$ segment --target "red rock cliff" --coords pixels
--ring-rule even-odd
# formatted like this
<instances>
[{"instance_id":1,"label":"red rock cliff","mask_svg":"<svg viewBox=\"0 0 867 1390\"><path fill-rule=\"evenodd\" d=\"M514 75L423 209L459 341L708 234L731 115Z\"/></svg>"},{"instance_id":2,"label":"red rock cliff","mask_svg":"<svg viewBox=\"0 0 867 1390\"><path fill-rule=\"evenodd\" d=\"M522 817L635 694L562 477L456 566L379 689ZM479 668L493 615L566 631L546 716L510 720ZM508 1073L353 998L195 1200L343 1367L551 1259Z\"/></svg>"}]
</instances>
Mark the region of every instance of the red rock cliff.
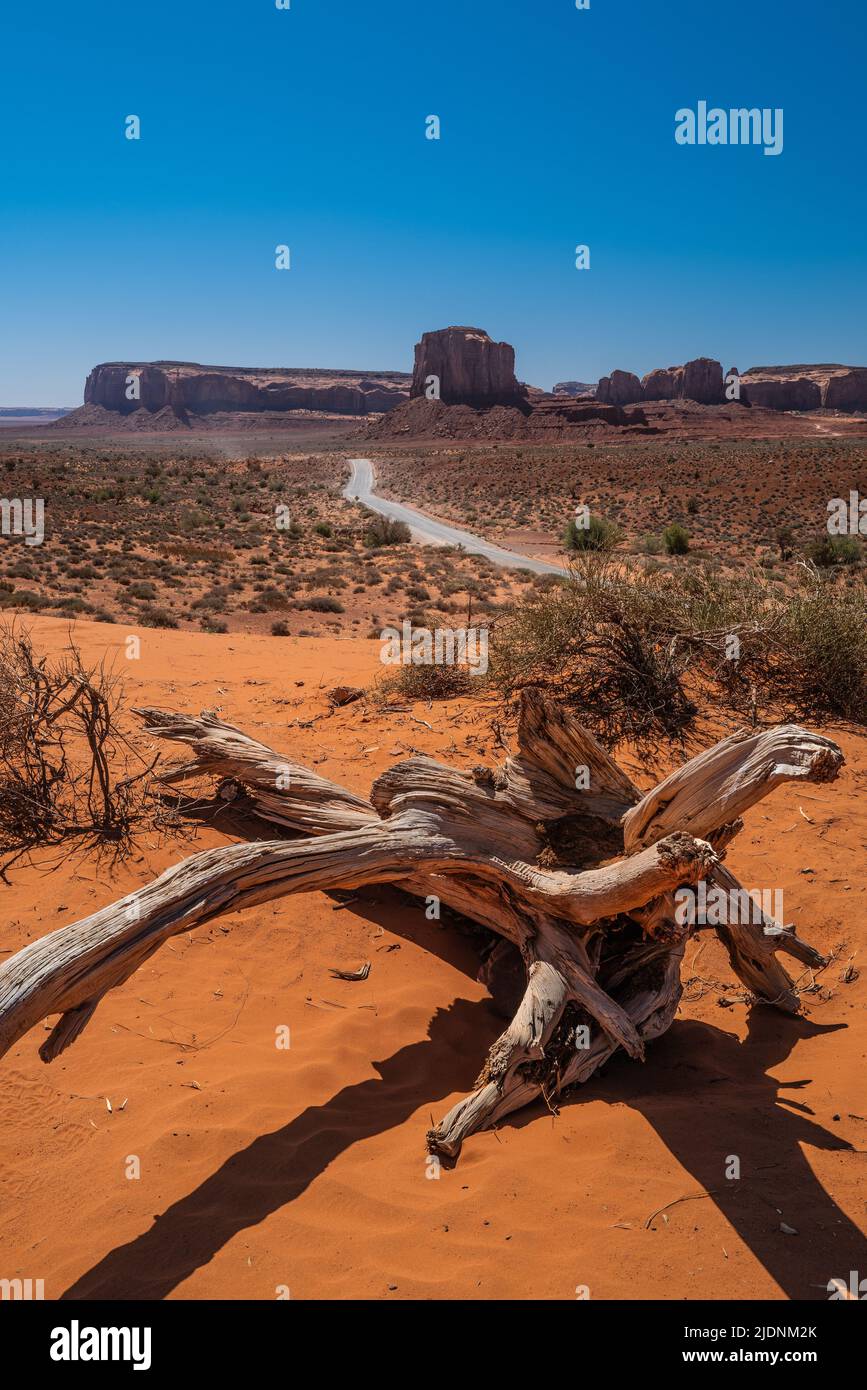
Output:
<instances>
[{"instance_id":1,"label":"red rock cliff","mask_svg":"<svg viewBox=\"0 0 867 1390\"><path fill-rule=\"evenodd\" d=\"M410 394L413 399L427 395L429 378L436 377L439 383L439 398L446 404L487 408L497 405L526 407L526 393L515 377L515 349L507 342L495 342L483 329L453 326L448 328L424 333L415 348L415 362Z\"/></svg>"}]
</instances>

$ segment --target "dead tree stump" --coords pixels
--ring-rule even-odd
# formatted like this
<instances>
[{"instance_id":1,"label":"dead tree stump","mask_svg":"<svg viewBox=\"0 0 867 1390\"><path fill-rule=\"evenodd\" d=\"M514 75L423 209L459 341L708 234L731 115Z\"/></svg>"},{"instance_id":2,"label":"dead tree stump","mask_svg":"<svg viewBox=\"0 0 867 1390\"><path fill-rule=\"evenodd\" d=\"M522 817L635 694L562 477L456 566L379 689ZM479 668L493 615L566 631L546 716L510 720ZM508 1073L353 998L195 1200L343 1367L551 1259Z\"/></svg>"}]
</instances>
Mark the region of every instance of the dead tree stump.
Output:
<instances>
[{"instance_id":1,"label":"dead tree stump","mask_svg":"<svg viewBox=\"0 0 867 1390\"><path fill-rule=\"evenodd\" d=\"M427 1135L429 1150L454 1159L466 1137L542 1096L550 1105L565 1088L587 1080L618 1047L640 1061L647 1044L671 1024L681 995L680 964L693 925L678 922L673 895L679 887L704 881L730 891L741 887L720 861L742 824L740 816L783 780L832 781L844 760L832 741L792 725L733 734L684 765L643 796L593 736L539 691L522 695L516 753L499 768L459 772L426 757L412 757L380 776L366 801L207 714L197 719L149 708L137 712L155 736L189 745L195 758L162 774L167 784L214 778L223 796L242 795L245 812L303 837L235 844L194 854L119 902L33 942L0 966L0 1056L49 1014L62 1015L39 1050L46 1063L74 1042L106 992L123 982L169 938L223 915L294 893L388 882L424 899L431 895L518 947L526 973L524 993L509 1025L491 1048L473 1089ZM776 952L816 966L824 959L789 928L766 919L717 926L735 972L754 995L790 1013L798 1009L797 993ZM577 769L587 769L586 790L575 789Z\"/></svg>"}]
</instances>

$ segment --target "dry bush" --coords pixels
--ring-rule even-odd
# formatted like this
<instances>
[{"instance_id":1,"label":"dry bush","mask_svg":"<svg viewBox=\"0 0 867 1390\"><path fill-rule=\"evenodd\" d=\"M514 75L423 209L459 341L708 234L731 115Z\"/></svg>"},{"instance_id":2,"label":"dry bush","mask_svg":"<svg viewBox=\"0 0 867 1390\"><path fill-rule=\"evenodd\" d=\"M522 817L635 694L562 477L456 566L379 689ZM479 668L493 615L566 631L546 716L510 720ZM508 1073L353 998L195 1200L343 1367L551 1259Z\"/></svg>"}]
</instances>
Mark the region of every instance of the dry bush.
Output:
<instances>
[{"instance_id":1,"label":"dry bush","mask_svg":"<svg viewBox=\"0 0 867 1390\"><path fill-rule=\"evenodd\" d=\"M48 847L107 850L114 857L123 857L130 850L135 832L168 824L170 815L150 793L151 765L146 765L117 726L120 683L102 667L87 668L72 643L57 659L36 656L28 634L13 624L0 628L0 878L4 879L12 864Z\"/></svg>"},{"instance_id":2,"label":"dry bush","mask_svg":"<svg viewBox=\"0 0 867 1390\"><path fill-rule=\"evenodd\" d=\"M491 677L507 697L526 685L550 685L610 747L627 738L639 742L681 738L695 721L699 699L710 692L717 707L757 717L759 707L807 718L834 717L867 723L867 590L857 577L848 584L821 576L813 566L801 567L801 587L793 593L773 584L759 571L745 571L732 578L703 567L671 573L587 555L573 564L569 579L532 590L493 630ZM732 658L732 638L737 638L737 657Z\"/></svg>"},{"instance_id":3,"label":"dry bush","mask_svg":"<svg viewBox=\"0 0 867 1390\"><path fill-rule=\"evenodd\" d=\"M867 724L867 590L863 581L858 579L845 583L822 577L808 568L800 591L785 604L777 628L774 660L768 673L769 686L798 712L844 718L859 724Z\"/></svg>"},{"instance_id":4,"label":"dry bush","mask_svg":"<svg viewBox=\"0 0 867 1390\"><path fill-rule=\"evenodd\" d=\"M446 700L473 693L474 680L466 666L459 665L437 664L407 664L399 667L382 681L378 689L379 699L384 702L396 699L415 701L439 699Z\"/></svg>"}]
</instances>

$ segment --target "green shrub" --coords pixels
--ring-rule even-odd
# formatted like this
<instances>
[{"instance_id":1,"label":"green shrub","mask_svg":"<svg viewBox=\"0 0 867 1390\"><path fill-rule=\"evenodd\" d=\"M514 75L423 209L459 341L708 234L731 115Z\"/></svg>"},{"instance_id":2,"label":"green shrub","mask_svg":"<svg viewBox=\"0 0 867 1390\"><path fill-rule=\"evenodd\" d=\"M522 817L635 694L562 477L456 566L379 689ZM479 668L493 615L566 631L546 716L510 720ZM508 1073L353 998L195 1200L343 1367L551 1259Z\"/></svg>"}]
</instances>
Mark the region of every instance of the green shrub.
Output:
<instances>
[{"instance_id":1,"label":"green shrub","mask_svg":"<svg viewBox=\"0 0 867 1390\"><path fill-rule=\"evenodd\" d=\"M574 552L583 551L610 551L622 538L622 532L617 525L600 516L590 515L587 527L579 525L577 520L573 518L568 522L563 535L563 545L566 550Z\"/></svg>"},{"instance_id":2,"label":"green shrub","mask_svg":"<svg viewBox=\"0 0 867 1390\"><path fill-rule=\"evenodd\" d=\"M671 555L682 555L688 553L690 546L689 535L686 529L678 523L672 523L662 532L662 539L667 553Z\"/></svg>"},{"instance_id":3,"label":"green shrub","mask_svg":"<svg viewBox=\"0 0 867 1390\"><path fill-rule=\"evenodd\" d=\"M829 567L840 564L847 565L857 563L862 557L862 549L856 537L823 535L812 542L806 547L806 557L819 567Z\"/></svg>"}]
</instances>

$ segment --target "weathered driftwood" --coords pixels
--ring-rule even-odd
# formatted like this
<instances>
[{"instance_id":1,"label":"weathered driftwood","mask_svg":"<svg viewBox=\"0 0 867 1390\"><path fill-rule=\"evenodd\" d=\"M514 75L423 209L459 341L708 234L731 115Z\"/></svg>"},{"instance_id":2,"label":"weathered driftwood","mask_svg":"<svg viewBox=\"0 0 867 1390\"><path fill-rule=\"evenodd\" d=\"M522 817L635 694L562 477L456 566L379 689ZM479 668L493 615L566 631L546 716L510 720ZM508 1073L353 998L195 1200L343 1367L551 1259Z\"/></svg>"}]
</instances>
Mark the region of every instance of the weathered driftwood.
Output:
<instances>
[{"instance_id":1,"label":"weathered driftwood","mask_svg":"<svg viewBox=\"0 0 867 1390\"><path fill-rule=\"evenodd\" d=\"M490 928L519 950L526 970L526 989L510 1024L490 1050L474 1089L427 1135L431 1151L454 1157L467 1136L542 1095L550 1105L563 1088L588 1078L618 1047L640 1060L647 1042L670 1026L680 997L680 963L692 926L676 920L674 891L703 879L727 889L740 887L720 862L724 847L740 827L740 815L781 781L795 777L824 781L836 775L844 758L834 743L791 726L730 737L687 764L643 797L595 739L559 707L535 692L524 692L515 754L499 770L456 771L425 757L413 757L380 776L365 800L289 760L210 715L195 718L149 709L138 712L155 736L189 745L194 759L165 770L168 784L217 779L217 797L236 802L265 825L301 832L304 837L237 844L194 854L127 898L31 944L0 967L0 1056L47 1015L61 1015L39 1052L49 1062L82 1032L103 994L128 978L165 940L220 916L291 893L391 882L422 899L430 896ZM735 971L754 994L786 1010L798 1009L796 988L774 953L782 949L804 963L823 960L789 928L764 920L718 927ZM575 789L578 768L589 769L589 786Z\"/></svg>"}]
</instances>

